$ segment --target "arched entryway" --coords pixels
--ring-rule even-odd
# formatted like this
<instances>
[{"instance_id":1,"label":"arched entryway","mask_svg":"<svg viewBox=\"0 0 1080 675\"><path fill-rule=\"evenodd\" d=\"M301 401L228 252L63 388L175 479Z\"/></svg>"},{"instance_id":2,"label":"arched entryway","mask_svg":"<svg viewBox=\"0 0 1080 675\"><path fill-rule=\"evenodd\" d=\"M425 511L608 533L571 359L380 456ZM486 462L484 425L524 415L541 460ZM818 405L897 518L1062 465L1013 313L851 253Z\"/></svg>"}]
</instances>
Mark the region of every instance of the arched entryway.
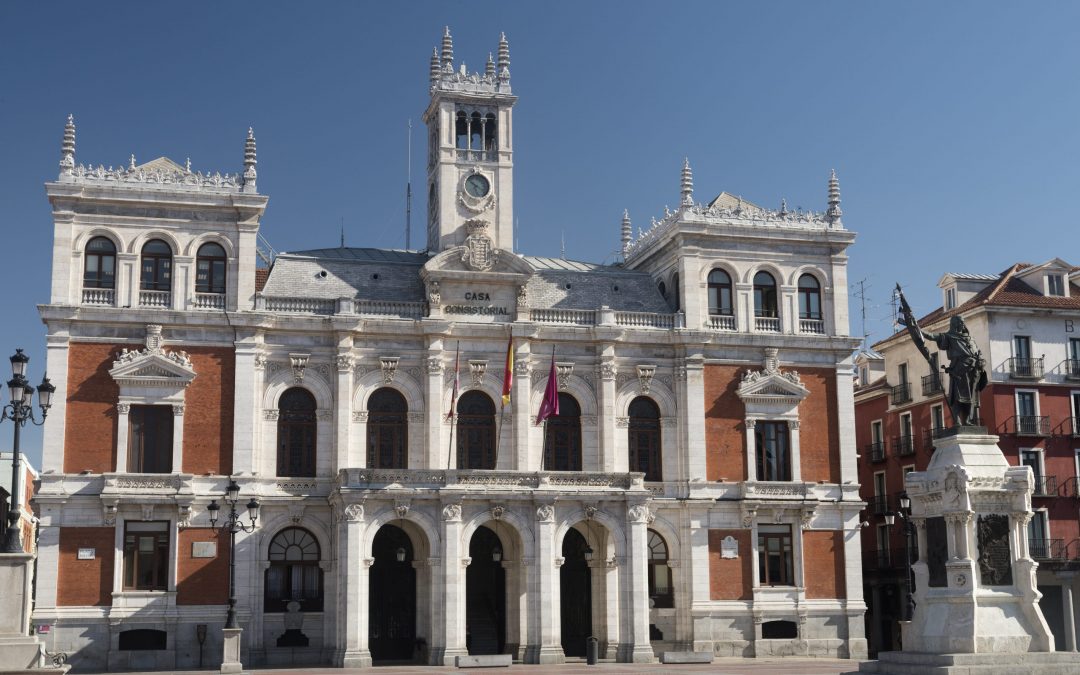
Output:
<instances>
[{"instance_id":1,"label":"arched entryway","mask_svg":"<svg viewBox=\"0 0 1080 675\"><path fill-rule=\"evenodd\" d=\"M502 564L504 549L497 535L486 526L480 526L471 538L469 550L471 561L466 571L466 644L470 654L497 654L504 653L506 646L507 607L505 571Z\"/></svg>"},{"instance_id":2,"label":"arched entryway","mask_svg":"<svg viewBox=\"0 0 1080 675\"><path fill-rule=\"evenodd\" d=\"M369 611L369 647L373 661L413 661L417 656L416 629L416 573L413 566L414 550L409 537L404 530L394 525L383 525L374 536L372 548L373 563L369 575L368 607Z\"/></svg>"},{"instance_id":3,"label":"arched entryway","mask_svg":"<svg viewBox=\"0 0 1080 675\"><path fill-rule=\"evenodd\" d=\"M560 570L561 630L562 648L566 656L584 657L586 653L586 639L593 634L592 627L592 583L589 565L594 553L583 535L575 529L569 529L563 540L562 547L563 564Z\"/></svg>"}]
</instances>

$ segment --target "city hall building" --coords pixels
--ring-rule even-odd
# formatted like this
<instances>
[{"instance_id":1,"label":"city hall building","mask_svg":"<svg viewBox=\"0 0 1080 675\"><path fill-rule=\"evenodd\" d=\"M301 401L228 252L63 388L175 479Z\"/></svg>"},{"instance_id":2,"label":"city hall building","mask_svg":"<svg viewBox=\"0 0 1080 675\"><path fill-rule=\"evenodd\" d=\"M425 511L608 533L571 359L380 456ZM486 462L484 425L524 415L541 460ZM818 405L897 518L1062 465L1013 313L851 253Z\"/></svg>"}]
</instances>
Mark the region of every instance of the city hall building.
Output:
<instances>
[{"instance_id":1,"label":"city hall building","mask_svg":"<svg viewBox=\"0 0 1080 675\"><path fill-rule=\"evenodd\" d=\"M807 655L865 657L858 495L853 425L851 339L848 332L846 250L856 236L842 226L838 182L830 178L821 213L766 209L723 192L707 205L696 200L690 165L671 171L679 205L635 237L628 216L606 223L623 256L614 266L530 256L514 251L514 156L509 49L504 37L482 74L455 65L449 30L429 66L427 244L423 251L339 247L277 254L267 266L258 265L258 228L269 198L257 190L256 141L249 131L239 174L204 173L164 158L114 169L75 162L75 124L66 125L58 179L46 185L55 225L51 299L40 311L47 328L48 372L59 390L45 438L43 469L35 499L41 518L35 626L47 627L49 651L67 651L76 669L186 668L220 661L230 565L229 537L210 528L208 506L236 479L241 511L252 497L261 505L255 529L236 535L235 562L244 664L452 663L457 655L507 653L527 663L555 663L585 654L587 637L598 638L601 658L646 663L668 649L741 656ZM559 414L535 424L551 373L555 376Z\"/></svg>"}]
</instances>

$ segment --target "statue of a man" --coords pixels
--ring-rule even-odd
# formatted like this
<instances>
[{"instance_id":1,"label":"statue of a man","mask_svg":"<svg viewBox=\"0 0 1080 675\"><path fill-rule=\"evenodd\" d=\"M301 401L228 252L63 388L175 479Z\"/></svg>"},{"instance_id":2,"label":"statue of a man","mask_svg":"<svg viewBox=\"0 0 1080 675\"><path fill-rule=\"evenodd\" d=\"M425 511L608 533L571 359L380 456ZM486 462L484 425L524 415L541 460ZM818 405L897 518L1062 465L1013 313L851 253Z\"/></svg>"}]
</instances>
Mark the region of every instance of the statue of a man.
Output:
<instances>
[{"instance_id":1,"label":"statue of a man","mask_svg":"<svg viewBox=\"0 0 1080 675\"><path fill-rule=\"evenodd\" d=\"M905 298L897 285L902 313L901 321L907 328L915 344L933 369L935 366L924 341L932 341L949 358L949 364L945 370L949 375L949 383L947 399L955 426L966 426L979 423L979 394L987 385L987 375L984 360L960 315L951 316L948 330L940 333L925 332L918 325Z\"/></svg>"}]
</instances>

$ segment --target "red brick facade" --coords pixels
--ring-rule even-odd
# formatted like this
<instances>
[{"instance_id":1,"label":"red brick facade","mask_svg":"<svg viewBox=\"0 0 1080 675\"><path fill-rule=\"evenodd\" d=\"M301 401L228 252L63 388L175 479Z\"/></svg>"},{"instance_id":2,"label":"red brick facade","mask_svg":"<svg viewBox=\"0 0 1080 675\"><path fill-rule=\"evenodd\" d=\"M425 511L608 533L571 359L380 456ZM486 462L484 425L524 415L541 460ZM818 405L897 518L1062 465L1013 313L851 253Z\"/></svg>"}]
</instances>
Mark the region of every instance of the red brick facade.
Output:
<instances>
[{"instance_id":1,"label":"red brick facade","mask_svg":"<svg viewBox=\"0 0 1080 675\"><path fill-rule=\"evenodd\" d=\"M750 531L743 529L726 530L722 529L710 529L708 538L709 558L710 598L714 600L752 600L752 582L753 576ZM734 537L738 544L739 557L731 559L722 559L721 554L721 541L728 536Z\"/></svg>"},{"instance_id":2,"label":"red brick facade","mask_svg":"<svg viewBox=\"0 0 1080 675\"><path fill-rule=\"evenodd\" d=\"M57 582L57 606L111 606L111 599L114 565L115 527L61 527L59 533L58 575ZM95 550L95 558L88 560L77 560L79 548L91 548Z\"/></svg>"},{"instance_id":3,"label":"red brick facade","mask_svg":"<svg viewBox=\"0 0 1080 675\"><path fill-rule=\"evenodd\" d=\"M183 465L184 473L230 475L232 470L233 426L233 401L235 374L233 350L226 348L187 348L196 375L185 395Z\"/></svg>"},{"instance_id":4,"label":"red brick facade","mask_svg":"<svg viewBox=\"0 0 1080 675\"><path fill-rule=\"evenodd\" d=\"M177 592L176 603L182 605L226 604L228 596L229 553L229 540L227 534L206 528L187 528L179 531L177 537ZM192 544L196 542L213 542L217 542L216 556L209 558L192 558Z\"/></svg>"},{"instance_id":5,"label":"red brick facade","mask_svg":"<svg viewBox=\"0 0 1080 675\"><path fill-rule=\"evenodd\" d=\"M804 568L803 575L807 599L820 599L845 598L844 535L843 531L825 531L805 530L802 537Z\"/></svg>"},{"instance_id":6,"label":"red brick facade","mask_svg":"<svg viewBox=\"0 0 1080 675\"><path fill-rule=\"evenodd\" d=\"M70 343L68 361L67 400L64 464L64 472L75 473L87 470L93 473L114 472L116 463L117 427L116 403L119 395L119 387L109 374L116 353L122 347L114 344L88 343Z\"/></svg>"}]
</instances>

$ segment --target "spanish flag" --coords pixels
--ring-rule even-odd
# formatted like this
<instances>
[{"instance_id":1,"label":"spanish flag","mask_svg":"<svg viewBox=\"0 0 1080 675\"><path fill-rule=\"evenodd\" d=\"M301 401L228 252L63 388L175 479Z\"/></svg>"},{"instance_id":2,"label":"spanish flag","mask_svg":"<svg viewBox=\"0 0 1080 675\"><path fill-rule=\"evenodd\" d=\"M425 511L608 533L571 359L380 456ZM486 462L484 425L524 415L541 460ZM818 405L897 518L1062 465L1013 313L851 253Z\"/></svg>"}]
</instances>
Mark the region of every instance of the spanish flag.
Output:
<instances>
[{"instance_id":1,"label":"spanish flag","mask_svg":"<svg viewBox=\"0 0 1080 675\"><path fill-rule=\"evenodd\" d=\"M502 405L504 407L511 402L511 392L513 381L514 358L513 341L512 335L508 341L505 364L502 392Z\"/></svg>"}]
</instances>

